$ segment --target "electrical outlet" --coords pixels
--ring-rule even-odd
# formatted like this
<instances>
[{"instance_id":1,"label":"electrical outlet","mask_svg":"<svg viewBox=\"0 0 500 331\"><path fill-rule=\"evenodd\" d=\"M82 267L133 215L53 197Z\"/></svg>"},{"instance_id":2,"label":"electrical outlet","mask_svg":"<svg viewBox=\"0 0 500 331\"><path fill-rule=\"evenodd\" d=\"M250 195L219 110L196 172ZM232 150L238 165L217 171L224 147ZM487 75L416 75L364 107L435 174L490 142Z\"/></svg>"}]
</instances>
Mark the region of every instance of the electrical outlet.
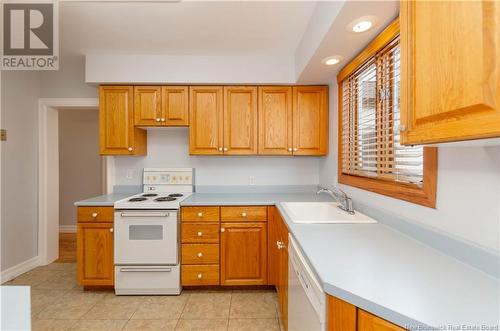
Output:
<instances>
[{"instance_id":1,"label":"electrical outlet","mask_svg":"<svg viewBox=\"0 0 500 331\"><path fill-rule=\"evenodd\" d=\"M249 185L256 185L255 182L255 176L249 176Z\"/></svg>"},{"instance_id":2,"label":"electrical outlet","mask_svg":"<svg viewBox=\"0 0 500 331\"><path fill-rule=\"evenodd\" d=\"M126 178L129 179L133 179L135 175L135 170L133 169L127 169L126 172Z\"/></svg>"}]
</instances>

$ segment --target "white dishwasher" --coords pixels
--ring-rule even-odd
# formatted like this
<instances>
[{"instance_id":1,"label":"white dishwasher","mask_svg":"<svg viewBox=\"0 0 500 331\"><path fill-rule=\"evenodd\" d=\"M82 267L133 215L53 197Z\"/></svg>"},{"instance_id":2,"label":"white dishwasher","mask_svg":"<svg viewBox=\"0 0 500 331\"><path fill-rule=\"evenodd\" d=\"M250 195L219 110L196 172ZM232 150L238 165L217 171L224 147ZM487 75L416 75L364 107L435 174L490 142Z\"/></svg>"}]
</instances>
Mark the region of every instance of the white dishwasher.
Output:
<instances>
[{"instance_id":1,"label":"white dishwasher","mask_svg":"<svg viewBox=\"0 0 500 331\"><path fill-rule=\"evenodd\" d=\"M312 271L296 242L290 234L289 237L289 243L288 300L288 331L325 331L326 300L326 296L320 283Z\"/></svg>"}]
</instances>

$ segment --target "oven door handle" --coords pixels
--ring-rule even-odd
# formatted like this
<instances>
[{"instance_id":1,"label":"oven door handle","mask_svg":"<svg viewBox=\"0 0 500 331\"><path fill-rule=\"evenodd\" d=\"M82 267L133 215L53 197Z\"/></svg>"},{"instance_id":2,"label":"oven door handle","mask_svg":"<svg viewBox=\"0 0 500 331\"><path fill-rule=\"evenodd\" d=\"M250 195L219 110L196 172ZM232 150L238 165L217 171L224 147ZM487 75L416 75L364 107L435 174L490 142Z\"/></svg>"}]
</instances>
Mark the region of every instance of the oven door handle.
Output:
<instances>
[{"instance_id":1,"label":"oven door handle","mask_svg":"<svg viewBox=\"0 0 500 331\"><path fill-rule=\"evenodd\" d=\"M124 268L120 268L120 272L171 272L172 270L172 268L152 268L142 267L138 268L126 267L122 267Z\"/></svg>"},{"instance_id":2,"label":"oven door handle","mask_svg":"<svg viewBox=\"0 0 500 331\"><path fill-rule=\"evenodd\" d=\"M170 215L170 213L156 213L138 212L123 212L119 215L122 217L169 217Z\"/></svg>"}]
</instances>

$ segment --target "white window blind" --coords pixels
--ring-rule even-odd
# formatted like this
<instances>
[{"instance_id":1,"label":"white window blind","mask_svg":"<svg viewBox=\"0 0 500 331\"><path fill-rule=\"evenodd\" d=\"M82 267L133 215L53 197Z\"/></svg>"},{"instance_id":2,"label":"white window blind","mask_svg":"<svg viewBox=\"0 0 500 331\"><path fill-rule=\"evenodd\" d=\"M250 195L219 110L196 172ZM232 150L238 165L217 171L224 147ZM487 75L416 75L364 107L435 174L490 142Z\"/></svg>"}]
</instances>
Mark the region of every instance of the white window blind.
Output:
<instances>
[{"instance_id":1,"label":"white window blind","mask_svg":"<svg viewBox=\"0 0 500 331\"><path fill-rule=\"evenodd\" d=\"M423 178L423 147L417 147L401 146L399 133L400 117L400 50L399 36L367 61L357 70L342 81L342 172L346 174L421 185Z\"/></svg>"}]
</instances>

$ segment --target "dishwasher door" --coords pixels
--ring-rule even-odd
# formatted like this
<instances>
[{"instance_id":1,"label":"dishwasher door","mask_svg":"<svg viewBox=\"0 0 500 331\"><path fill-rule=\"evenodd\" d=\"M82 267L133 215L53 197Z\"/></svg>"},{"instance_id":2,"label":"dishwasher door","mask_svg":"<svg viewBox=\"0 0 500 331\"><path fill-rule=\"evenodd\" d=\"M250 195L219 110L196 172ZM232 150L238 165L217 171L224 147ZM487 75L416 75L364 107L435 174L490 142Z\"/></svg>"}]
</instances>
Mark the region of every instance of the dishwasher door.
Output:
<instances>
[{"instance_id":1,"label":"dishwasher door","mask_svg":"<svg viewBox=\"0 0 500 331\"><path fill-rule=\"evenodd\" d=\"M325 331L326 300L325 295L320 285L293 238L290 236L289 240L288 289L288 331Z\"/></svg>"}]
</instances>

